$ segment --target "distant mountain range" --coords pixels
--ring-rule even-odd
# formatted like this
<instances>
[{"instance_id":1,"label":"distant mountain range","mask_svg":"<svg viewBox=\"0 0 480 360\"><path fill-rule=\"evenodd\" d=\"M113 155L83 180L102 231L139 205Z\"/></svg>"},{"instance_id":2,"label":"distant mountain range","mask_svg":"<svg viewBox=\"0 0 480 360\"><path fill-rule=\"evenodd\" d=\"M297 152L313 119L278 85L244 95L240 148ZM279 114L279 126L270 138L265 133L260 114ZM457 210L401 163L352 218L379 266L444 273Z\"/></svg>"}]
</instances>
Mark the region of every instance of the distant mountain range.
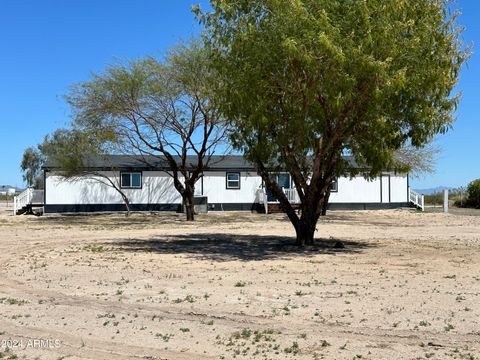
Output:
<instances>
[{"instance_id":1,"label":"distant mountain range","mask_svg":"<svg viewBox=\"0 0 480 360\"><path fill-rule=\"evenodd\" d=\"M443 186L439 186L434 188L420 189L414 189L414 191L420 194L426 195L430 195L442 192L446 189L451 190L455 188Z\"/></svg>"}]
</instances>

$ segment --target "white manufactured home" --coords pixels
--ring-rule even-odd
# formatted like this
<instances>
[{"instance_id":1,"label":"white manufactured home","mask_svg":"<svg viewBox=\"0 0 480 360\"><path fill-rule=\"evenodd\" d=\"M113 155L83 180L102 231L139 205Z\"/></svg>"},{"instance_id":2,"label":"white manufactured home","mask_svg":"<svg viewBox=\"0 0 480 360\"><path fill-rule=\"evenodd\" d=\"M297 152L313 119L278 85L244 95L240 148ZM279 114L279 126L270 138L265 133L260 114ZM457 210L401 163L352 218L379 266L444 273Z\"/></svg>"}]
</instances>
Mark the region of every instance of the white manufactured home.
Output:
<instances>
[{"instance_id":1,"label":"white manufactured home","mask_svg":"<svg viewBox=\"0 0 480 360\"><path fill-rule=\"evenodd\" d=\"M174 187L167 163L159 159L146 161L144 157L116 155L93 158L89 160L86 175L73 179L65 179L54 164L48 164L44 167L45 189L39 201L39 194L28 188L17 200L15 210L17 212L32 202L32 198L36 198L35 202L43 207L44 213L63 213L113 211L124 211L125 207L121 195L105 181L107 177L120 187L129 199L133 211L180 211L182 207L181 197ZM254 167L241 156L214 156L198 181L195 188L195 195L203 199L209 211L253 210L266 211L269 207L274 208L278 201L264 189L262 179L256 172ZM386 172L371 181L361 176L338 178L332 186L329 209L379 209L412 206L422 207L422 200L409 189L409 178L407 173ZM273 175L292 203L299 203L298 196L288 173L274 173ZM195 156L188 159L195 162Z\"/></svg>"}]
</instances>

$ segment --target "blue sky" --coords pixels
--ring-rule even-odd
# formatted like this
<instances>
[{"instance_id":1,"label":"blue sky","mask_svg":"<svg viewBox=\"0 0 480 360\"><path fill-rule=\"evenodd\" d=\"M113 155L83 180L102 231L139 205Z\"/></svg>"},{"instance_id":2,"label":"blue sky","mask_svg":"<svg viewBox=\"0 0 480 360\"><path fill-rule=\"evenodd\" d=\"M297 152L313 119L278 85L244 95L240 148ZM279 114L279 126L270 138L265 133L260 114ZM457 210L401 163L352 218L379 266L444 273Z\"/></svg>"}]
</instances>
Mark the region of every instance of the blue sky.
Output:
<instances>
[{"instance_id":1,"label":"blue sky","mask_svg":"<svg viewBox=\"0 0 480 360\"><path fill-rule=\"evenodd\" d=\"M148 55L160 57L167 49L179 41L198 34L199 28L190 9L193 3L208 4L206 0L1 0L0 8L0 184L23 185L19 166L24 149L40 142L46 134L67 124L69 120L69 110L63 99L71 84L88 80L92 72L101 72L107 65L123 59L137 58ZM480 159L478 147L480 128L479 114L480 58L475 54L476 42L480 37L480 3L476 0L459 0L456 6L464 11L459 21L467 28L464 34L465 42L474 45L474 53L467 66L463 70L458 90L463 92L463 98L457 113L457 120L452 131L436 140L442 149L435 174L412 180L412 186L418 188L433 187L439 185L460 186L480 176Z\"/></svg>"}]
</instances>

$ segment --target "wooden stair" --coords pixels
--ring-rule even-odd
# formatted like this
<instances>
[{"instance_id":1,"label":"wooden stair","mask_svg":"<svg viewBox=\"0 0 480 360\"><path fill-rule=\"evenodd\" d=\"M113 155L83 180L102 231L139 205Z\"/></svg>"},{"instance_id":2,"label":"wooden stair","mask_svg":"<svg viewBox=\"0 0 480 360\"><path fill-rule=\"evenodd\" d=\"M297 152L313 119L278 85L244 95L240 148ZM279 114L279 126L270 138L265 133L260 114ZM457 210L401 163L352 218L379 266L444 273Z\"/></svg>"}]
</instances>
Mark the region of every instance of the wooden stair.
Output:
<instances>
[{"instance_id":1,"label":"wooden stair","mask_svg":"<svg viewBox=\"0 0 480 360\"><path fill-rule=\"evenodd\" d=\"M43 207L43 203L44 191L42 190L35 190L32 188L28 188L18 195L14 197L14 215L30 214L34 214L34 208Z\"/></svg>"},{"instance_id":2,"label":"wooden stair","mask_svg":"<svg viewBox=\"0 0 480 360\"><path fill-rule=\"evenodd\" d=\"M271 213L281 213L283 212L281 208L279 203L268 203L268 212ZM299 210L300 208L300 204L291 204L294 210Z\"/></svg>"},{"instance_id":3,"label":"wooden stair","mask_svg":"<svg viewBox=\"0 0 480 360\"><path fill-rule=\"evenodd\" d=\"M32 208L33 207L29 204L26 205L21 208L15 211L15 215L19 215L26 214L30 212L31 212Z\"/></svg>"}]
</instances>

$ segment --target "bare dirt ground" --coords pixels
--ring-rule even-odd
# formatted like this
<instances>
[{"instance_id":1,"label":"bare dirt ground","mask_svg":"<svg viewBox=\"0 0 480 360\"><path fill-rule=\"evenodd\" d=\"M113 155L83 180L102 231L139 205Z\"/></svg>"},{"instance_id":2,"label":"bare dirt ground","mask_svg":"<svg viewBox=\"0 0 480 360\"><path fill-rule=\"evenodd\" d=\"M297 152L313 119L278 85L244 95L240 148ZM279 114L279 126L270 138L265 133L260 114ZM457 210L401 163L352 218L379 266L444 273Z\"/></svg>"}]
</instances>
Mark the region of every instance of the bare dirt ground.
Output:
<instances>
[{"instance_id":1,"label":"bare dirt ground","mask_svg":"<svg viewBox=\"0 0 480 360\"><path fill-rule=\"evenodd\" d=\"M361 359L480 359L480 217L453 214L423 213L407 210L348 212L332 212L318 224L318 246L301 251L292 245L294 232L283 216L242 213L212 213L200 216L195 224L186 224L178 214L134 214L129 218L119 215L45 217L11 216L10 212L0 207L0 346L0 358L55 359ZM337 239L345 243L345 249L334 249Z\"/></svg>"}]
</instances>

